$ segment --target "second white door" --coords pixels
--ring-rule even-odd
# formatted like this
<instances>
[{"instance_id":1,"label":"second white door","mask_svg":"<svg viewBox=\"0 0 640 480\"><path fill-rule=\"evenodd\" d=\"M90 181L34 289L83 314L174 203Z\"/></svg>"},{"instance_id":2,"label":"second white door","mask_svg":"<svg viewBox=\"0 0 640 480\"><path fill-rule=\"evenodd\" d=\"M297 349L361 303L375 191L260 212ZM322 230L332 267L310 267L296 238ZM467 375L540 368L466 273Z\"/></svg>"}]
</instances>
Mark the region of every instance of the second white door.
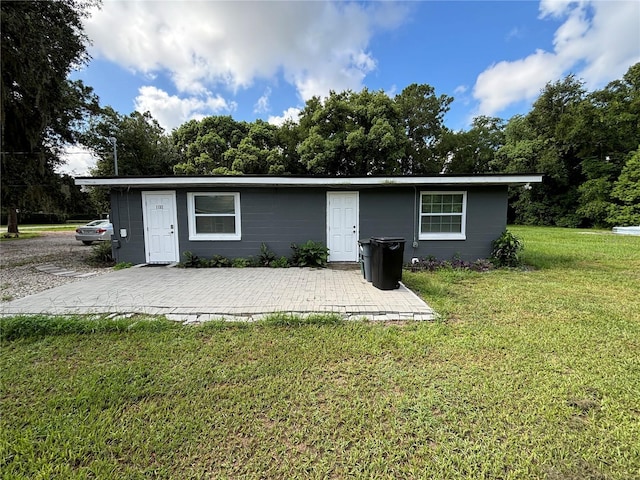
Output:
<instances>
[{"instance_id":1,"label":"second white door","mask_svg":"<svg viewBox=\"0 0 640 480\"><path fill-rule=\"evenodd\" d=\"M329 249L329 261L334 262L354 262L358 261L359 210L359 196L358 192L327 192L327 245Z\"/></svg>"}]
</instances>

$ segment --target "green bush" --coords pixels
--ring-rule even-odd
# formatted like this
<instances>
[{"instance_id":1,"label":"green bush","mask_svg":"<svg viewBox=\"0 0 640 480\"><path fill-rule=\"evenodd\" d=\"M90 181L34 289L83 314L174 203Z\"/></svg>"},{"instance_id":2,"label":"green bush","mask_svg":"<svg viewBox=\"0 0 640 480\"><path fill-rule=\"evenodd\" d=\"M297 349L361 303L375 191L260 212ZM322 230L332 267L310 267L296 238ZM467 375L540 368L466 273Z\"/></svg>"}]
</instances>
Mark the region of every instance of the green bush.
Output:
<instances>
[{"instance_id":1,"label":"green bush","mask_svg":"<svg viewBox=\"0 0 640 480\"><path fill-rule=\"evenodd\" d=\"M281 256L270 263L271 268L287 268L291 265L289 261L285 256Z\"/></svg>"},{"instance_id":2,"label":"green bush","mask_svg":"<svg viewBox=\"0 0 640 480\"><path fill-rule=\"evenodd\" d=\"M260 253L258 257L258 265L261 266L267 267L271 266L272 262L276 260L276 254L269 250L268 246L263 242L260 247Z\"/></svg>"},{"instance_id":3,"label":"green bush","mask_svg":"<svg viewBox=\"0 0 640 480\"><path fill-rule=\"evenodd\" d=\"M294 243L291 244L291 248L293 252L291 263L296 266L305 267L325 267L328 259L328 248L321 243L310 240L299 246Z\"/></svg>"},{"instance_id":4,"label":"green bush","mask_svg":"<svg viewBox=\"0 0 640 480\"><path fill-rule=\"evenodd\" d=\"M215 268L230 267L232 264L231 260L221 255L213 255L209 261L207 266Z\"/></svg>"},{"instance_id":5,"label":"green bush","mask_svg":"<svg viewBox=\"0 0 640 480\"><path fill-rule=\"evenodd\" d=\"M232 267L237 268L243 268L251 266L251 262L249 259L243 258L236 258L232 260L231 265Z\"/></svg>"},{"instance_id":6,"label":"green bush","mask_svg":"<svg viewBox=\"0 0 640 480\"><path fill-rule=\"evenodd\" d=\"M498 267L517 267L522 263L519 254L523 247L521 240L506 229L500 236L492 242L492 249L491 260L494 265Z\"/></svg>"},{"instance_id":7,"label":"green bush","mask_svg":"<svg viewBox=\"0 0 640 480\"><path fill-rule=\"evenodd\" d=\"M214 255L209 259L199 257L188 250L183 253L184 261L179 265L185 268L213 268L228 267L232 266L232 261L222 255Z\"/></svg>"},{"instance_id":8,"label":"green bush","mask_svg":"<svg viewBox=\"0 0 640 480\"><path fill-rule=\"evenodd\" d=\"M112 246L110 241L106 241L104 242L100 242L93 246L90 254L87 260L91 265L98 266L114 266L114 260L112 254Z\"/></svg>"},{"instance_id":9,"label":"green bush","mask_svg":"<svg viewBox=\"0 0 640 480\"><path fill-rule=\"evenodd\" d=\"M187 268L202 268L208 266L208 262L204 259L202 259L188 250L183 253L184 261L180 263L182 267Z\"/></svg>"}]
</instances>

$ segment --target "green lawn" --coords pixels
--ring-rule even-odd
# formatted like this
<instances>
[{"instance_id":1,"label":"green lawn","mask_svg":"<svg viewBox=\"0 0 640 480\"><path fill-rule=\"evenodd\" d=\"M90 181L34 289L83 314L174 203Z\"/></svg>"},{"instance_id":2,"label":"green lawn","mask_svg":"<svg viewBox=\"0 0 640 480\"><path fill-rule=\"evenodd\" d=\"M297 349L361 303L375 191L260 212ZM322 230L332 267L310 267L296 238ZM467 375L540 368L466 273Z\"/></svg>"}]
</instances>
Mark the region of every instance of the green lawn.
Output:
<instances>
[{"instance_id":1,"label":"green lawn","mask_svg":"<svg viewBox=\"0 0 640 480\"><path fill-rule=\"evenodd\" d=\"M0 241L16 241L16 240L32 238L40 236L42 232L53 231L57 232L62 231L74 231L79 226L87 223L87 221L79 221L75 223L63 224L31 224L19 225L19 230L20 234L19 237L11 237L5 238L4 235L7 231L7 225L0 225Z\"/></svg>"},{"instance_id":2,"label":"green lawn","mask_svg":"<svg viewBox=\"0 0 640 480\"><path fill-rule=\"evenodd\" d=\"M515 227L510 229L524 240L527 269L495 271L483 274L454 272L405 273L404 281L446 317L440 322L388 325L359 322L346 323L325 317L305 323L278 317L263 323L232 325L214 322L200 327L176 325L163 320L139 318L120 320L69 318L53 322L42 318L3 319L2 332L0 419L0 469L4 478L467 478L632 479L640 476L640 238L590 231Z\"/></svg>"}]
</instances>

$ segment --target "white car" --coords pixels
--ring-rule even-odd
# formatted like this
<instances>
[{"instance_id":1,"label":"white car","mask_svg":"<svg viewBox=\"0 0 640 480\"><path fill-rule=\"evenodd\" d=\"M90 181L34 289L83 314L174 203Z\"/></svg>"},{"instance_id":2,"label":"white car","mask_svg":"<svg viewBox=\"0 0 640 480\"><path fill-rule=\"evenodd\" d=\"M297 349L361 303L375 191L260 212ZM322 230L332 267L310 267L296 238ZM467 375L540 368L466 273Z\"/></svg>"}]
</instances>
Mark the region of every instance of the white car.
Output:
<instances>
[{"instance_id":1,"label":"white car","mask_svg":"<svg viewBox=\"0 0 640 480\"><path fill-rule=\"evenodd\" d=\"M77 227L76 232L75 239L87 245L89 245L96 241L110 241L113 234L113 226L107 218L102 220L94 220L83 226Z\"/></svg>"}]
</instances>

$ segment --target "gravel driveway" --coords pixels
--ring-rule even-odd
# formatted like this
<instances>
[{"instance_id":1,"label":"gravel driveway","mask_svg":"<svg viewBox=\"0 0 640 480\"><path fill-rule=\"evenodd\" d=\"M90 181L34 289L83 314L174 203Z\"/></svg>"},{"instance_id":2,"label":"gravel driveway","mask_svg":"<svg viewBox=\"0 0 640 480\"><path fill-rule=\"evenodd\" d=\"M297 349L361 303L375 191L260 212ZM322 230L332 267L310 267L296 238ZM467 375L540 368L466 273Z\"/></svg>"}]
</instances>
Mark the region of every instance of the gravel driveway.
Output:
<instances>
[{"instance_id":1,"label":"gravel driveway","mask_svg":"<svg viewBox=\"0 0 640 480\"><path fill-rule=\"evenodd\" d=\"M92 250L92 246L86 246L74 239L75 232L67 231L63 232L43 232L40 237L29 239L8 240L0 242L0 300L4 302L34 294L60 285L83 280L71 274L59 275L39 271L38 267L53 265L78 274L99 274L109 272L112 268L99 268L88 265L86 261Z\"/></svg>"}]
</instances>

